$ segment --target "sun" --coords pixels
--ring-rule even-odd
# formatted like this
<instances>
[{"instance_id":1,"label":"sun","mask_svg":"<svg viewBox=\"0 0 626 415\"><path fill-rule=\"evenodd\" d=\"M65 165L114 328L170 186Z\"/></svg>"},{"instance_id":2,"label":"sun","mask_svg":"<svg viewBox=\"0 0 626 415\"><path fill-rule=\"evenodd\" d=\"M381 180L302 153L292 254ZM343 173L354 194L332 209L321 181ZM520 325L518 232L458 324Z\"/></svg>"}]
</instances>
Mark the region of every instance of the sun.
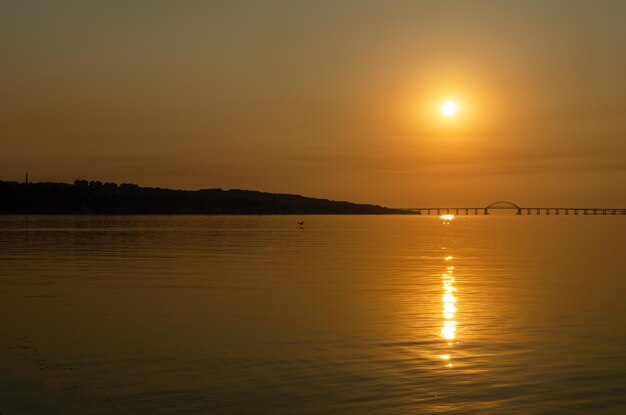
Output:
<instances>
[{"instance_id":1,"label":"sun","mask_svg":"<svg viewBox=\"0 0 626 415\"><path fill-rule=\"evenodd\" d=\"M444 102L441 108L441 110L442 114L448 117L454 116L456 114L457 110L457 104L453 101L447 101L445 102Z\"/></svg>"}]
</instances>

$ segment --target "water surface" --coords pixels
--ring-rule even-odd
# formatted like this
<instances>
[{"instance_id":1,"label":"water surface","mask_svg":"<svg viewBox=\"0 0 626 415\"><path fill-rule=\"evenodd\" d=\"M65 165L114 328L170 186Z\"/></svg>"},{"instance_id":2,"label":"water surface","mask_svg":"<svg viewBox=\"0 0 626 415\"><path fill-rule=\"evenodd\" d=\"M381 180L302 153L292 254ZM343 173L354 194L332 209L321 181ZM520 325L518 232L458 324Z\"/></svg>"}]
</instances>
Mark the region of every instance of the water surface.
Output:
<instances>
[{"instance_id":1,"label":"water surface","mask_svg":"<svg viewBox=\"0 0 626 415\"><path fill-rule=\"evenodd\" d=\"M0 410L2 414L249 414L564 413L626 413L626 257L623 253L626 218L606 216L492 216L443 221L436 217L402 216L243 216L234 217L188 216L0 216ZM303 230L295 222L299 219L306 221Z\"/></svg>"}]
</instances>

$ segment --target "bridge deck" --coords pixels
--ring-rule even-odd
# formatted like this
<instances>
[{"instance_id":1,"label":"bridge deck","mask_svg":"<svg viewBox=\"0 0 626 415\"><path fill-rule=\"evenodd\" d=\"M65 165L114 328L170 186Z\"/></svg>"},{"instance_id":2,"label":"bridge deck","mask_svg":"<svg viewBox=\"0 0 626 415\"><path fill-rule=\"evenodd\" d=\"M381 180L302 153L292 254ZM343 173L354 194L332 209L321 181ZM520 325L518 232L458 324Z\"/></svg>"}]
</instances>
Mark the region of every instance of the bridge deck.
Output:
<instances>
[{"instance_id":1,"label":"bridge deck","mask_svg":"<svg viewBox=\"0 0 626 415\"><path fill-rule=\"evenodd\" d=\"M478 215L488 215L494 211L509 211L518 215L539 215L544 214L548 215L552 214L561 215L559 214L570 215L626 215L626 208L591 208L569 207L508 207L504 208L500 207L428 207L424 208L409 208L405 210L421 214L433 214Z\"/></svg>"}]
</instances>

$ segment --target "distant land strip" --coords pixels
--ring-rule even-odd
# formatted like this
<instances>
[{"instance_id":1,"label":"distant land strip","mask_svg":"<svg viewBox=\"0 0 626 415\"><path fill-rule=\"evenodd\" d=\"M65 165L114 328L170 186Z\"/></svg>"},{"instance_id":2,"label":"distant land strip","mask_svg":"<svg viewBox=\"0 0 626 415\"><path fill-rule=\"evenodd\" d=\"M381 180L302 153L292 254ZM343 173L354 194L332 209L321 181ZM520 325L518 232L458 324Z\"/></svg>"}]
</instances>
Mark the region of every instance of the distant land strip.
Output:
<instances>
[{"instance_id":1,"label":"distant land strip","mask_svg":"<svg viewBox=\"0 0 626 415\"><path fill-rule=\"evenodd\" d=\"M215 215L274 214L416 214L407 210L387 208L382 206L321 199L289 194L277 194L246 190L203 189L195 191L145 187L127 183L119 184L107 182L76 180L73 184L65 183L43 182L36 183L0 181L0 213L7 214L208 214Z\"/></svg>"}]
</instances>

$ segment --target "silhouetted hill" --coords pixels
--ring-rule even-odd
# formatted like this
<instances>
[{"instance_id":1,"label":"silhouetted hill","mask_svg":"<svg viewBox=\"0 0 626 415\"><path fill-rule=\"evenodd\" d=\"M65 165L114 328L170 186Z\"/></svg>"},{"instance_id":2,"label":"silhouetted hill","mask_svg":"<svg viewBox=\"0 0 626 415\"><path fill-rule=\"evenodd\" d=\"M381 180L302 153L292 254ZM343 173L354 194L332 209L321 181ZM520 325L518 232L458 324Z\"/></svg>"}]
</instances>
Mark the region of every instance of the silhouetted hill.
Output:
<instances>
[{"instance_id":1,"label":"silhouetted hill","mask_svg":"<svg viewBox=\"0 0 626 415\"><path fill-rule=\"evenodd\" d=\"M374 205L358 204L305 197L297 195L264 193L259 191L209 189L190 191L143 187L133 184L121 184L76 180L74 184L60 183L24 183L0 181L0 213L61 214L400 214L408 212Z\"/></svg>"}]
</instances>

